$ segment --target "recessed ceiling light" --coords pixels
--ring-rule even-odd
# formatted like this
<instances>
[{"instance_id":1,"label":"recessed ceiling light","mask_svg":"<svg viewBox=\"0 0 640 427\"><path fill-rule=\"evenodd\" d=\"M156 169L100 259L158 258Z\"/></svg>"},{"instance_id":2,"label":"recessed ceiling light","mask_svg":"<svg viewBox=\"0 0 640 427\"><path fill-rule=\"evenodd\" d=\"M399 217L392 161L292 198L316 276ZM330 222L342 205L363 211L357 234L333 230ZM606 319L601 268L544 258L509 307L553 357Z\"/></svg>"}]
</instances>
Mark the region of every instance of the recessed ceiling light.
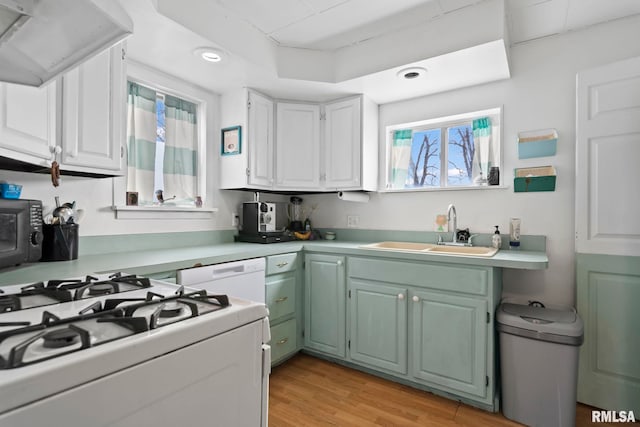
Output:
<instances>
[{"instance_id":1,"label":"recessed ceiling light","mask_svg":"<svg viewBox=\"0 0 640 427\"><path fill-rule=\"evenodd\" d=\"M201 58L206 61L210 62L214 62L214 63L222 61L223 56L222 52L217 49L208 47L201 47L196 49L195 49L193 53Z\"/></svg>"},{"instance_id":2,"label":"recessed ceiling light","mask_svg":"<svg viewBox=\"0 0 640 427\"><path fill-rule=\"evenodd\" d=\"M427 71L425 68L419 67L411 67L400 70L396 73L397 77L401 79L411 80L416 79L425 75Z\"/></svg>"}]
</instances>

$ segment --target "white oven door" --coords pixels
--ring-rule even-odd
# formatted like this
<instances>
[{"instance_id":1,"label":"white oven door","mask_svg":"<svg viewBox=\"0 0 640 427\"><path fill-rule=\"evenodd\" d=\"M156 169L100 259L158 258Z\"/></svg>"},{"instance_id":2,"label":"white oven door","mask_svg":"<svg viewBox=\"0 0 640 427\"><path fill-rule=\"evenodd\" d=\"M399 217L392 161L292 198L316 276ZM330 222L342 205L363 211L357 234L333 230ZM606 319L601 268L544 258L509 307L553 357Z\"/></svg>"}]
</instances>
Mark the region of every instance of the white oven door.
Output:
<instances>
[{"instance_id":1,"label":"white oven door","mask_svg":"<svg viewBox=\"0 0 640 427\"><path fill-rule=\"evenodd\" d=\"M253 426L266 425L263 403L266 399L264 385L265 377L264 370L265 356L263 346L263 321L257 321L228 332L180 349L53 396L0 415L0 425L4 427L34 427L59 425L67 427L105 426L118 427L204 426ZM137 351L133 346L122 351Z\"/></svg>"}]
</instances>

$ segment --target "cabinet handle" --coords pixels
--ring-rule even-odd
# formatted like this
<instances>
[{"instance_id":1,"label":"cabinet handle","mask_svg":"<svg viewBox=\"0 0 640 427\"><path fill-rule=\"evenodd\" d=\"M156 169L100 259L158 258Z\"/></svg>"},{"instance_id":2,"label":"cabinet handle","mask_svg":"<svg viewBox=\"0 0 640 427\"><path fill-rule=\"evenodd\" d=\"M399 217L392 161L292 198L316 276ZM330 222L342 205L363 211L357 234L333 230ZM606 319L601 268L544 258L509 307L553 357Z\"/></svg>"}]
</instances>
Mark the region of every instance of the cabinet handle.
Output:
<instances>
[{"instance_id":1,"label":"cabinet handle","mask_svg":"<svg viewBox=\"0 0 640 427\"><path fill-rule=\"evenodd\" d=\"M412 302L419 302L420 298L417 296L413 296L412 300L414 301Z\"/></svg>"},{"instance_id":2,"label":"cabinet handle","mask_svg":"<svg viewBox=\"0 0 640 427\"><path fill-rule=\"evenodd\" d=\"M289 264L287 263L289 262L282 262L280 263L279 264L278 262L277 267L281 268Z\"/></svg>"},{"instance_id":3,"label":"cabinet handle","mask_svg":"<svg viewBox=\"0 0 640 427\"><path fill-rule=\"evenodd\" d=\"M400 300L404 300L405 297L403 293L399 293L398 295L398 299Z\"/></svg>"},{"instance_id":4,"label":"cabinet handle","mask_svg":"<svg viewBox=\"0 0 640 427\"><path fill-rule=\"evenodd\" d=\"M288 300L288 298L286 295L285 297L281 297L276 299L275 302L276 303L284 302L284 301Z\"/></svg>"},{"instance_id":5,"label":"cabinet handle","mask_svg":"<svg viewBox=\"0 0 640 427\"><path fill-rule=\"evenodd\" d=\"M343 262L340 260L339 260L335 263L339 266L342 266Z\"/></svg>"},{"instance_id":6,"label":"cabinet handle","mask_svg":"<svg viewBox=\"0 0 640 427\"><path fill-rule=\"evenodd\" d=\"M277 345L281 345L286 343L288 342L288 338L284 338L282 339L278 341L277 340Z\"/></svg>"}]
</instances>

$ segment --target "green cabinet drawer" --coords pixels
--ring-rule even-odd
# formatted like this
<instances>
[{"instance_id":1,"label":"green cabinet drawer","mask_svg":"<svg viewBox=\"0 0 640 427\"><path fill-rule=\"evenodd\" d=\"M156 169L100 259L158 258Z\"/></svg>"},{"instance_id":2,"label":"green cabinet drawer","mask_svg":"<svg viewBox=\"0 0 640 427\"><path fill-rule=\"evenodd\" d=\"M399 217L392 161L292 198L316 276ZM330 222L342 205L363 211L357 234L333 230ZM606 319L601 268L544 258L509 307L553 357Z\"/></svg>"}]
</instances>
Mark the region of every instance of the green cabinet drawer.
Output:
<instances>
[{"instance_id":1,"label":"green cabinet drawer","mask_svg":"<svg viewBox=\"0 0 640 427\"><path fill-rule=\"evenodd\" d=\"M287 321L271 327L271 343L270 341L271 349L272 363L275 363L294 352L295 352L297 347L296 342L296 319L291 319Z\"/></svg>"},{"instance_id":2,"label":"green cabinet drawer","mask_svg":"<svg viewBox=\"0 0 640 427\"><path fill-rule=\"evenodd\" d=\"M266 282L266 303L270 313L269 315L272 322L295 312L296 296L296 278L295 273L291 272L267 277Z\"/></svg>"},{"instance_id":3,"label":"green cabinet drawer","mask_svg":"<svg viewBox=\"0 0 640 427\"><path fill-rule=\"evenodd\" d=\"M298 254L296 253L289 253L285 254L268 256L266 260L266 275L281 273L292 271L296 269L296 262Z\"/></svg>"},{"instance_id":4,"label":"green cabinet drawer","mask_svg":"<svg viewBox=\"0 0 640 427\"><path fill-rule=\"evenodd\" d=\"M392 283L403 285L480 295L486 295L488 291L490 268L471 266L465 266L430 263L414 263L398 261L382 260L378 258L365 258L349 257L348 262L348 273L349 277Z\"/></svg>"}]
</instances>

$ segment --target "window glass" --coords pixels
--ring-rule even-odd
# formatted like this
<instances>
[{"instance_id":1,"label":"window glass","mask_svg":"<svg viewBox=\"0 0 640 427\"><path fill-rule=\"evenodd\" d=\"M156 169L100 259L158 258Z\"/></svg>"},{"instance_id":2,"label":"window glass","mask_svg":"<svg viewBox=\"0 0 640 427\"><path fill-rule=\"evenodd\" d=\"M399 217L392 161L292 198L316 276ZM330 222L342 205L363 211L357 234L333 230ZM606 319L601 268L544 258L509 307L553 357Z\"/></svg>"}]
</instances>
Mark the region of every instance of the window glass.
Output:
<instances>
[{"instance_id":1,"label":"window glass","mask_svg":"<svg viewBox=\"0 0 640 427\"><path fill-rule=\"evenodd\" d=\"M412 136L412 145L407 180L405 187L431 187L440 185L441 146L440 139L440 129L432 129L424 131L414 132Z\"/></svg>"},{"instance_id":2,"label":"window glass","mask_svg":"<svg viewBox=\"0 0 640 427\"><path fill-rule=\"evenodd\" d=\"M488 185L489 169L501 166L500 131L501 109L494 109L387 127L387 144L388 166L386 187L388 191L399 190L404 191L409 190L454 187L471 187Z\"/></svg>"}]
</instances>

